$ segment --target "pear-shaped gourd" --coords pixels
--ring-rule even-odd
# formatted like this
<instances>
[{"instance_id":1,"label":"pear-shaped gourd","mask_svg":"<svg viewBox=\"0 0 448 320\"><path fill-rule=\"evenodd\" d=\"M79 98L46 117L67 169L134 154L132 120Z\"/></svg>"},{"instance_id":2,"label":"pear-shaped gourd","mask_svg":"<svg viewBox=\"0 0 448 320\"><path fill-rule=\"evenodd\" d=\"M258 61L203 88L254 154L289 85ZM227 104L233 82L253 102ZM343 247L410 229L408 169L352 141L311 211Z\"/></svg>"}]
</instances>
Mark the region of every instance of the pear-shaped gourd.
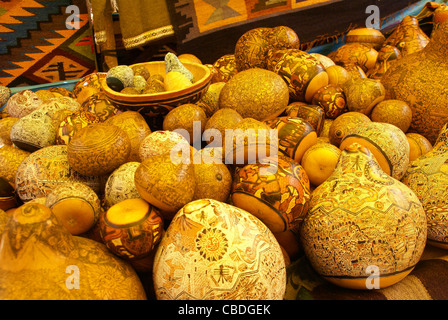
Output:
<instances>
[{"instance_id":1,"label":"pear-shaped gourd","mask_svg":"<svg viewBox=\"0 0 448 320\"><path fill-rule=\"evenodd\" d=\"M16 209L8 220L0 237L0 299L5 300L113 300L126 299L133 300L146 299L146 295L141 282L131 266L111 253L103 244L83 237L72 236L62 225L48 207L37 203L27 203Z\"/></svg>"},{"instance_id":2,"label":"pear-shaped gourd","mask_svg":"<svg viewBox=\"0 0 448 320\"><path fill-rule=\"evenodd\" d=\"M411 162L402 180L403 183L413 190L421 202L426 213L428 228L428 242L438 247L448 249L448 122L443 127L435 144L432 150Z\"/></svg>"},{"instance_id":3,"label":"pear-shaped gourd","mask_svg":"<svg viewBox=\"0 0 448 320\"><path fill-rule=\"evenodd\" d=\"M440 131L443 126L448 120L448 88L446 80L448 77L448 20L439 25L439 26L432 34L430 42L421 50L413 54L407 55L396 61L391 65L381 79L381 81L386 91L386 95L385 99L394 99L406 102L412 110L412 120L410 128L412 131L423 135L433 144L437 138Z\"/></svg>"},{"instance_id":4,"label":"pear-shaped gourd","mask_svg":"<svg viewBox=\"0 0 448 320\"><path fill-rule=\"evenodd\" d=\"M403 56L405 56L421 50L427 45L430 39L420 27L419 25L419 21L415 16L408 16L404 17L400 24L394 30L385 41L382 45L391 45L397 47L401 52Z\"/></svg>"},{"instance_id":5,"label":"pear-shaped gourd","mask_svg":"<svg viewBox=\"0 0 448 320\"><path fill-rule=\"evenodd\" d=\"M360 289L382 288L395 284L411 272L419 260L425 247L427 234L426 217L422 205L413 191L402 183L383 172L369 149L356 143L354 143L343 150L333 174L312 192L310 202L310 209L301 226L300 235L305 253L315 270L322 276L331 282L341 287Z\"/></svg>"},{"instance_id":6,"label":"pear-shaped gourd","mask_svg":"<svg viewBox=\"0 0 448 320\"><path fill-rule=\"evenodd\" d=\"M11 128L10 135L11 140L15 145L23 150L30 152L36 151L44 147L55 145L57 133L56 129L53 125L51 117L41 110L35 110L29 114L18 119Z\"/></svg>"},{"instance_id":7,"label":"pear-shaped gourd","mask_svg":"<svg viewBox=\"0 0 448 320\"><path fill-rule=\"evenodd\" d=\"M178 58L175 54L174 54L170 52L165 55L165 71L168 75L169 72L178 72L185 76L190 82L194 82L194 77L191 71L188 70Z\"/></svg>"}]
</instances>

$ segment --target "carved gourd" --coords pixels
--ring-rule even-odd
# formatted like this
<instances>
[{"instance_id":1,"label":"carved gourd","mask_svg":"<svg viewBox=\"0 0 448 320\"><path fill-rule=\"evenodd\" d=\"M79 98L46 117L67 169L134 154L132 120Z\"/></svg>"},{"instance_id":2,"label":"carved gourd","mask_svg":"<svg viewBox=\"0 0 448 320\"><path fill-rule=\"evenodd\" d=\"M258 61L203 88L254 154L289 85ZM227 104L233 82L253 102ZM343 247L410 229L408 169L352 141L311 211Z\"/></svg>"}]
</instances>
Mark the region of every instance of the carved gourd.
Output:
<instances>
[{"instance_id":1,"label":"carved gourd","mask_svg":"<svg viewBox=\"0 0 448 320\"><path fill-rule=\"evenodd\" d=\"M448 46L448 21L444 21L433 33L430 42L421 50L415 53L403 57L390 66L380 81L384 85L386 92L386 99L394 99L401 100L409 104L412 110L413 117L410 129L425 136L431 143L435 142L442 127L448 120L448 88L446 80L448 77L448 52L446 49Z\"/></svg>"},{"instance_id":2,"label":"carved gourd","mask_svg":"<svg viewBox=\"0 0 448 320\"><path fill-rule=\"evenodd\" d=\"M356 289L370 289L371 271L376 270L379 289L396 283L405 277L415 267L423 252L426 242L427 230L424 210L416 195L407 186L383 172L369 149L355 142L343 150L333 174L315 189L311 195L309 212L302 223L300 233L304 251L315 270L326 279L339 286Z\"/></svg>"},{"instance_id":3,"label":"carved gourd","mask_svg":"<svg viewBox=\"0 0 448 320\"><path fill-rule=\"evenodd\" d=\"M386 40L383 45L391 45L397 47L401 52L403 56L405 56L421 50L427 45L430 39L419 26L419 21L416 17L412 16L405 16L397 27Z\"/></svg>"},{"instance_id":4,"label":"carved gourd","mask_svg":"<svg viewBox=\"0 0 448 320\"><path fill-rule=\"evenodd\" d=\"M413 190L421 202L426 213L428 228L428 243L434 245L448 250L448 150L448 123L443 127L435 144L432 150L412 161L401 181Z\"/></svg>"},{"instance_id":5,"label":"carved gourd","mask_svg":"<svg viewBox=\"0 0 448 320\"><path fill-rule=\"evenodd\" d=\"M72 236L63 226L49 208L41 204L35 203L27 203L16 209L7 221L0 238L0 300L100 300L104 299L115 300L133 300L146 299L146 293L135 271L128 263L112 254L103 244L83 237Z\"/></svg>"}]
</instances>

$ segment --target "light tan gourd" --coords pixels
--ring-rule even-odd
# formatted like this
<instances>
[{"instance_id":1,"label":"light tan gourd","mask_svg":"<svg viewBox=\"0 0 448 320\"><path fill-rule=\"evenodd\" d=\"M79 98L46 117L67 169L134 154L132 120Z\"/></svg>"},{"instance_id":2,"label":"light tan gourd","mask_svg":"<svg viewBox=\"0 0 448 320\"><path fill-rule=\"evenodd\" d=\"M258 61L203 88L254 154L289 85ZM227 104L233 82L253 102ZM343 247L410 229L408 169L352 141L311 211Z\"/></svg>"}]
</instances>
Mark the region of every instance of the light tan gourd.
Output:
<instances>
[{"instance_id":1,"label":"light tan gourd","mask_svg":"<svg viewBox=\"0 0 448 320\"><path fill-rule=\"evenodd\" d=\"M73 236L62 226L49 208L41 204L29 203L17 208L7 222L0 239L0 299L5 300L131 300L146 299L146 294L137 275L130 265L115 256L101 243L82 237Z\"/></svg>"},{"instance_id":2,"label":"light tan gourd","mask_svg":"<svg viewBox=\"0 0 448 320\"><path fill-rule=\"evenodd\" d=\"M369 289L368 283L371 284L369 268L373 266L377 268L377 284L381 289L398 282L411 272L419 260L425 247L427 232L425 212L415 193L401 182L384 173L370 151L356 142L343 150L333 174L313 191L311 195L309 212L302 223L300 231L301 239L305 253L315 270L322 276L338 286L355 289Z\"/></svg>"},{"instance_id":3,"label":"light tan gourd","mask_svg":"<svg viewBox=\"0 0 448 320\"><path fill-rule=\"evenodd\" d=\"M431 151L427 152L411 162L401 181L414 191L421 202L425 210L428 224L428 239L429 243L448 250L448 193L447 189L448 183L448 124L445 124L440 133L438 138Z\"/></svg>"}]
</instances>

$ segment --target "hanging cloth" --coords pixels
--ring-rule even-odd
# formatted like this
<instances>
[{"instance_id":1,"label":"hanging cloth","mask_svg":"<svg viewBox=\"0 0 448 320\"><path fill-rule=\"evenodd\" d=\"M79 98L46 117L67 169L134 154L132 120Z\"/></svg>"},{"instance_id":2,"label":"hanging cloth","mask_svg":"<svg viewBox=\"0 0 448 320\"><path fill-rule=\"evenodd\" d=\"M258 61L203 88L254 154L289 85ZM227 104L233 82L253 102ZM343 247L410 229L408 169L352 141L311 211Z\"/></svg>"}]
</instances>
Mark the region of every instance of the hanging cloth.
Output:
<instances>
[{"instance_id":1,"label":"hanging cloth","mask_svg":"<svg viewBox=\"0 0 448 320\"><path fill-rule=\"evenodd\" d=\"M156 40L174 35L174 31L171 22L167 6L165 0L118 0L118 5L120 20L120 26L122 34L124 47L127 49L132 49L149 43Z\"/></svg>"},{"instance_id":2,"label":"hanging cloth","mask_svg":"<svg viewBox=\"0 0 448 320\"><path fill-rule=\"evenodd\" d=\"M124 48L128 50L143 46L156 40L175 35L165 0L118 0L116 3L118 8L120 29L122 36ZM107 27L112 19L112 9L111 0L91 0L94 30L96 40L98 44L107 42Z\"/></svg>"}]
</instances>

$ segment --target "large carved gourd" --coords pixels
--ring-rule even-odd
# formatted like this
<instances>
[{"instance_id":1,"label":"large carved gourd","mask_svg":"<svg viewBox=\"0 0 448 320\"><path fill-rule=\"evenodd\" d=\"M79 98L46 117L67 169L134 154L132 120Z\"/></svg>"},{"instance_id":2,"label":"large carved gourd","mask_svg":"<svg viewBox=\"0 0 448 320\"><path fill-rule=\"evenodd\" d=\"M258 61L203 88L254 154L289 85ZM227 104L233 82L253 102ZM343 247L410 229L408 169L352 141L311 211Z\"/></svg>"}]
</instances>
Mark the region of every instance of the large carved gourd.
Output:
<instances>
[{"instance_id":1,"label":"large carved gourd","mask_svg":"<svg viewBox=\"0 0 448 320\"><path fill-rule=\"evenodd\" d=\"M448 21L445 21L434 31L428 44L421 50L412 54L407 55L398 60L386 71L381 80L386 90L386 99L395 99L404 101L409 104L412 110L413 117L410 129L424 135L431 143L435 142L442 127L448 120L448 86L447 82L448 74L448 51L446 50L448 46Z\"/></svg>"},{"instance_id":2,"label":"large carved gourd","mask_svg":"<svg viewBox=\"0 0 448 320\"><path fill-rule=\"evenodd\" d=\"M433 245L446 249L448 249L448 155L448 122L443 127L435 144L432 150L411 162L402 180L402 182L411 188L415 193L421 202L426 213L428 226L428 242Z\"/></svg>"},{"instance_id":3,"label":"large carved gourd","mask_svg":"<svg viewBox=\"0 0 448 320\"><path fill-rule=\"evenodd\" d=\"M141 282L131 266L111 253L103 244L87 238L72 236L62 225L48 207L37 203L27 203L16 209L6 223L0 239L0 300L80 300L133 300L146 299L146 295Z\"/></svg>"},{"instance_id":4,"label":"large carved gourd","mask_svg":"<svg viewBox=\"0 0 448 320\"><path fill-rule=\"evenodd\" d=\"M342 151L339 161L332 175L314 190L311 196L309 212L302 223L300 233L305 253L315 270L326 279L339 286L355 289L370 289L369 285L376 285L371 283L371 272L375 271L378 287L383 288L396 283L405 277L415 266L419 260L425 247L427 234L426 217L422 206L417 197L407 186L383 172L369 149L357 143L353 143Z\"/></svg>"}]
</instances>

